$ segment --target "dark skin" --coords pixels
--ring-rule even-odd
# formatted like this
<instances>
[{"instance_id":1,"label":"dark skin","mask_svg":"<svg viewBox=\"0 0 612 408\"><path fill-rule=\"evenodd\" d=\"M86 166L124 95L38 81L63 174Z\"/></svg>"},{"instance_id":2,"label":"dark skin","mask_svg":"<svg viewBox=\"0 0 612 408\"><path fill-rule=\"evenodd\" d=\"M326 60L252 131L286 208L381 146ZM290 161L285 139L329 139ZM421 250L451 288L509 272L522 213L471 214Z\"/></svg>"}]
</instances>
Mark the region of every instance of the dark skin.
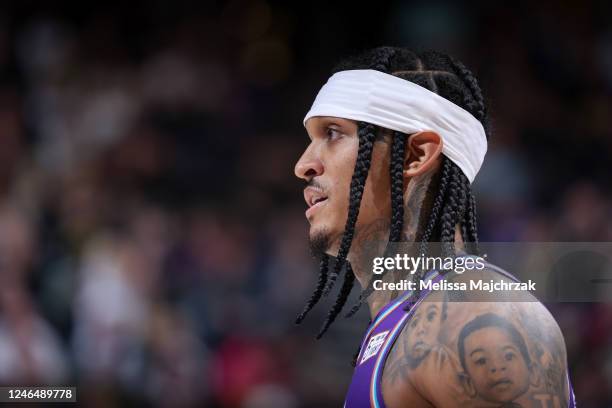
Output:
<instances>
[{"instance_id":1,"label":"dark skin","mask_svg":"<svg viewBox=\"0 0 612 408\"><path fill-rule=\"evenodd\" d=\"M546 308L528 294L518 302L514 293L511 301L503 301L504 294L495 293L495 298L486 298L487 294L466 292L460 302L443 292L436 292L427 296L395 342L384 366L382 382L383 396L387 407L566 407L568 400L565 345L559 327ZM306 216L311 225L310 236L326 234L329 239L328 255L337 253L347 214L349 185L357 153L357 124L351 120L327 117L313 117L305 125L312 141L296 165L295 174L310 183L305 192L309 206L322 198L321 204L308 210ZM374 144L371 169L365 187L354 238L348 258L362 287L368 287L372 278L372 258L382 254L389 232L390 201L389 197L390 177L388 172L390 148L389 134L381 133ZM433 130L412 134L406 141L404 169L404 204L403 241L414 242L427 187L440 166L443 141ZM472 321L483 314L492 314L507 323L505 328L493 326L480 328L466 336L463 343L464 361L459 358L459 333ZM371 315L375 316L381 308L399 294L388 291L376 291L367 299ZM459 281L503 279L496 271L482 270L447 277ZM383 279L389 283L405 277L387 273ZM456 248L462 248L459 224L456 228Z\"/></svg>"}]
</instances>

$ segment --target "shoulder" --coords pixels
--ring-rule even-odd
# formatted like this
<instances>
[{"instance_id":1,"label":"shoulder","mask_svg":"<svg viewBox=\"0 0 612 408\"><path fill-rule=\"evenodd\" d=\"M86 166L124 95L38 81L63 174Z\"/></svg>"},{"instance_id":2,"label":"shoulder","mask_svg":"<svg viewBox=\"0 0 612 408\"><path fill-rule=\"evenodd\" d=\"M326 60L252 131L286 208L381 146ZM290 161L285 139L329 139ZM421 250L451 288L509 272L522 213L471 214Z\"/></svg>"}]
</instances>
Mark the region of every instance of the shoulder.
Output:
<instances>
[{"instance_id":1,"label":"shoulder","mask_svg":"<svg viewBox=\"0 0 612 408\"><path fill-rule=\"evenodd\" d=\"M383 394L390 408L401 407L402 395L407 389L413 389L435 406L446 407L519 405L524 407L539 406L539 401L550 401L551 406L565 406L568 393L565 346L561 332L555 320L546 308L527 292L521 294L504 292L442 290L429 292L412 313L388 356L383 374ZM483 270L447 277L451 282L468 283L472 280L513 282L496 268L490 267Z\"/></svg>"}]
</instances>

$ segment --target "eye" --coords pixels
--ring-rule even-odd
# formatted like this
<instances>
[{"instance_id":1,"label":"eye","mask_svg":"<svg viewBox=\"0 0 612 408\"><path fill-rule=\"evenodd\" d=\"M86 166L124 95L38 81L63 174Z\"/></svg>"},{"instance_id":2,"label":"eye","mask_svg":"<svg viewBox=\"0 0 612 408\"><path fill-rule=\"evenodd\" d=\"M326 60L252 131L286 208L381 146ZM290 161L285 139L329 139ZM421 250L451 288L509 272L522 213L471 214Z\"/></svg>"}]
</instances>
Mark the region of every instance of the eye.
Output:
<instances>
[{"instance_id":1,"label":"eye","mask_svg":"<svg viewBox=\"0 0 612 408\"><path fill-rule=\"evenodd\" d=\"M326 131L326 136L328 140L332 141L337 139L341 137L341 135L340 131L336 129L331 127L327 127L325 131Z\"/></svg>"},{"instance_id":2,"label":"eye","mask_svg":"<svg viewBox=\"0 0 612 408\"><path fill-rule=\"evenodd\" d=\"M475 362L475 364L481 366L486 364L486 358L482 357L478 359Z\"/></svg>"},{"instance_id":3,"label":"eye","mask_svg":"<svg viewBox=\"0 0 612 408\"><path fill-rule=\"evenodd\" d=\"M434 317L435 318L437 314L435 311L431 311L433 312L428 313L427 318L429 322L433 321Z\"/></svg>"},{"instance_id":4,"label":"eye","mask_svg":"<svg viewBox=\"0 0 612 408\"><path fill-rule=\"evenodd\" d=\"M513 360L515 356L514 353L510 352L507 352L505 355L505 360L507 361L511 361Z\"/></svg>"}]
</instances>

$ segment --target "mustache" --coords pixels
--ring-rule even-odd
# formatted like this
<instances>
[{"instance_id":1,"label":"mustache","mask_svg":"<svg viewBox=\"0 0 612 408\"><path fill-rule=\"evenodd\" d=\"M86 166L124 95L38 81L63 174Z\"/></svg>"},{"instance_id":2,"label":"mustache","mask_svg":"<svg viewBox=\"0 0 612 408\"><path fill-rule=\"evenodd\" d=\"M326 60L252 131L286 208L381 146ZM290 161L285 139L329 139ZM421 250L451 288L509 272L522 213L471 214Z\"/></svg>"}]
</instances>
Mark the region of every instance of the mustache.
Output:
<instances>
[{"instance_id":1,"label":"mustache","mask_svg":"<svg viewBox=\"0 0 612 408\"><path fill-rule=\"evenodd\" d=\"M319 190L324 192L325 191L325 187L324 189L323 185L313 178L306 182L306 187L312 187Z\"/></svg>"}]
</instances>

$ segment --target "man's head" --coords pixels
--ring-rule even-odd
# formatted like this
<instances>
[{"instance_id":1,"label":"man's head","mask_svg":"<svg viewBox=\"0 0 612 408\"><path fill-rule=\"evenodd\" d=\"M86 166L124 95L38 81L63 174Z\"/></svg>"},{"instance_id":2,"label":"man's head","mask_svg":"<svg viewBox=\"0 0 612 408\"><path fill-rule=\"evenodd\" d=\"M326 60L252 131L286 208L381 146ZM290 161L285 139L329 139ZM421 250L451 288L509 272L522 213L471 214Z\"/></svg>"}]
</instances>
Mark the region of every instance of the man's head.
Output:
<instances>
[{"instance_id":1,"label":"man's head","mask_svg":"<svg viewBox=\"0 0 612 408\"><path fill-rule=\"evenodd\" d=\"M319 335L323 334L345 303L355 278L347 259L354 237L368 230L372 223L388 220L388 239L391 243L406 240L422 242L421 251L426 253L428 241L446 242L452 251L457 225L466 242L477 243L475 204L467 177L455 163L440 153L444 143L436 131L426 131L409 134L383 128L367 122L358 122L333 116L313 116L305 123L311 142L295 167L296 176L306 181L305 197L309 206L306 215L311 225L310 238L316 249L323 253L317 288L297 321L301 321L305 315L331 288L345 263L347 270L343 284L337 299ZM372 70L389 74L425 88L458 106L486 125L486 113L482 94L476 80L467 68L447 55L431 52L417 54L402 48L380 47L344 61L334 71ZM406 204L418 193L425 196L405 213ZM329 255L335 256L336 261L328 274ZM407 224L413 227L411 231L404 231Z\"/></svg>"},{"instance_id":2,"label":"man's head","mask_svg":"<svg viewBox=\"0 0 612 408\"><path fill-rule=\"evenodd\" d=\"M349 207L350 187L359 148L358 125L356 121L341 118L319 116L307 120L306 128L311 142L295 166L295 175L307 182L304 194L308 207L305 214L310 224L310 242L315 254L337 255L345 228ZM391 176L389 171L393 132L380 127L376 133L372 144L370 169L365 182L358 216L355 226L356 235L366 227L386 220L387 231L391 217ZM402 197L409 191L408 184L412 179L415 184L423 181L412 178L429 175L438 168L441 160L442 142L440 136L434 132L419 132L408 137L405 142L401 175L404 179Z\"/></svg>"}]
</instances>

